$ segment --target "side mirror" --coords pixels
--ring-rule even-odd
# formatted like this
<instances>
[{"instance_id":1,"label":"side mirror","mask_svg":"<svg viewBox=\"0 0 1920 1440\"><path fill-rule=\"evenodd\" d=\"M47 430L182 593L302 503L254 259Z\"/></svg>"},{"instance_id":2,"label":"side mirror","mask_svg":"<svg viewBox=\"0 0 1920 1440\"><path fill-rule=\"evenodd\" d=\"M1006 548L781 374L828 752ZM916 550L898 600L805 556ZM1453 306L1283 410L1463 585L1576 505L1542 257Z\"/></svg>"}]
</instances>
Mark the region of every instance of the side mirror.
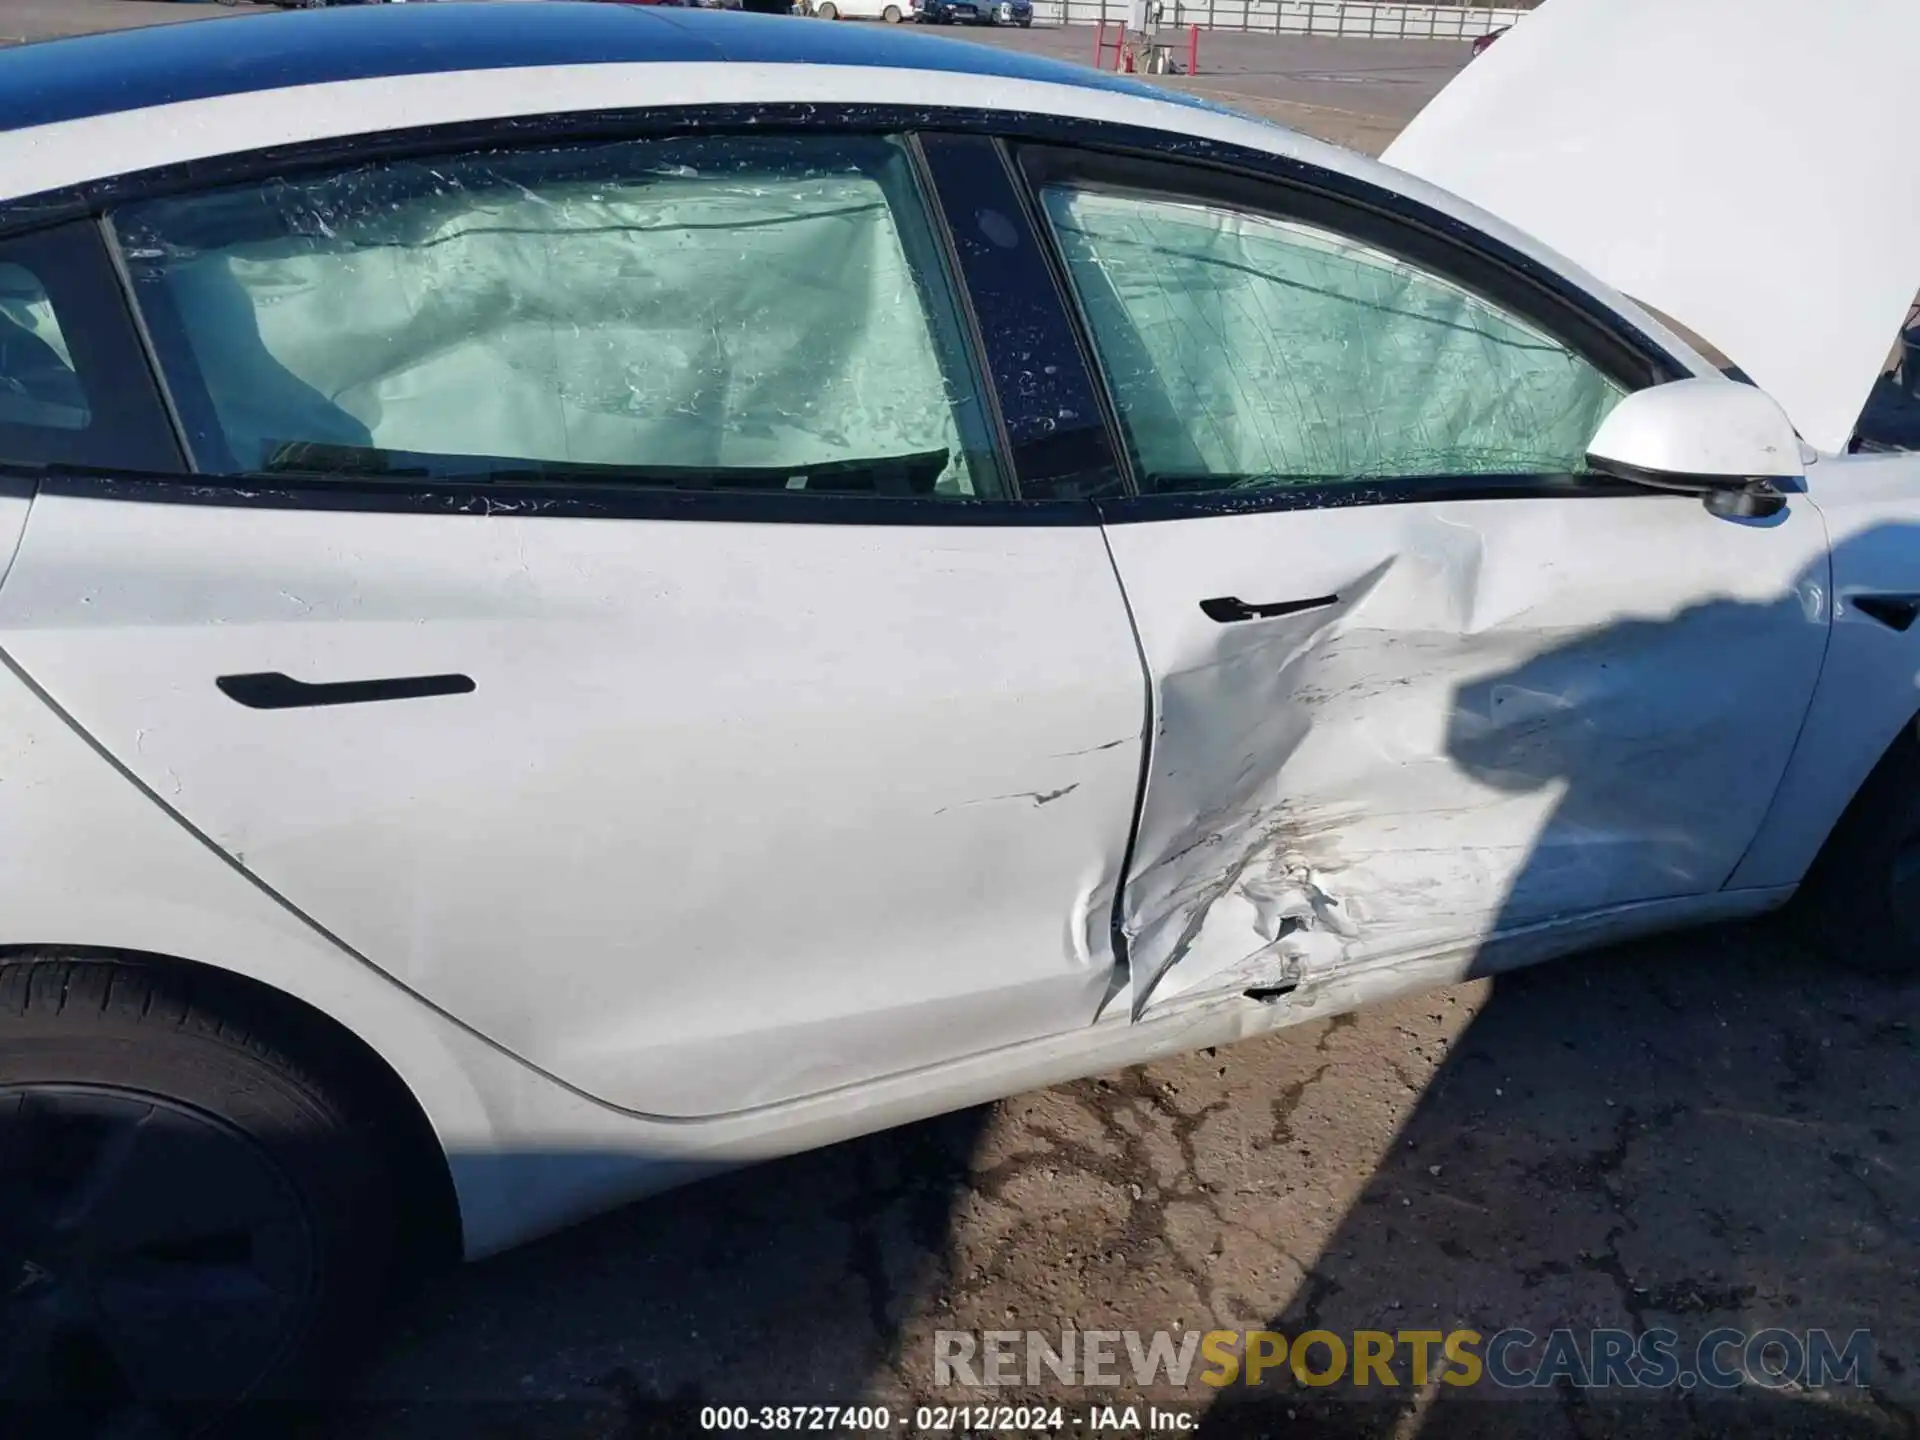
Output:
<instances>
[{"instance_id":1,"label":"side mirror","mask_svg":"<svg viewBox=\"0 0 1920 1440\"><path fill-rule=\"evenodd\" d=\"M1628 394L1606 417L1588 447L1587 462L1595 472L1653 488L1700 495L1710 512L1732 518L1764 518L1781 512L1787 497L1774 482L1804 475L1800 437L1779 405L1758 388L1724 379L1691 377Z\"/></svg>"}]
</instances>

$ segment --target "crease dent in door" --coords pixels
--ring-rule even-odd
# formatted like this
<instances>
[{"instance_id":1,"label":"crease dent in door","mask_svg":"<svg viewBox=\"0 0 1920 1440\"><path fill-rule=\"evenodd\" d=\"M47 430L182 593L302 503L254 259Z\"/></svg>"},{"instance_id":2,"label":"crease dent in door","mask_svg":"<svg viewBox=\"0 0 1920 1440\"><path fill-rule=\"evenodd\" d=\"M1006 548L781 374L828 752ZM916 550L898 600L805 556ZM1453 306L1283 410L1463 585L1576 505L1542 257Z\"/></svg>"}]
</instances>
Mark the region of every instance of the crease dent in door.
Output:
<instances>
[{"instance_id":1,"label":"crease dent in door","mask_svg":"<svg viewBox=\"0 0 1920 1440\"><path fill-rule=\"evenodd\" d=\"M1729 755L1747 677L1728 694L1707 694L1696 647L1763 656L1750 642L1788 594L1756 606L1727 598L1681 597L1622 555L1598 595L1572 583L1573 517L1551 508L1501 518L1499 540L1459 517L1407 507L1383 545L1354 546L1342 563L1336 537L1301 534L1273 579L1298 579L1339 600L1327 608L1232 624L1213 624L1186 599L1146 638L1158 709L1148 791L1121 914L1136 1018L1182 997L1304 988L1355 967L1471 948L1488 935L1612 902L1715 888L1737 760L1765 770L1771 755ZM1673 695L1699 691L1682 710L1690 723L1674 726ZM1650 833L1647 796L1663 786ZM1284 590L1252 596L1248 601L1284 601ZM1698 786L1666 777L1705 775Z\"/></svg>"},{"instance_id":2,"label":"crease dent in door","mask_svg":"<svg viewBox=\"0 0 1920 1440\"><path fill-rule=\"evenodd\" d=\"M1177 784L1206 802L1185 810L1192 820L1160 837L1139 837L1123 929L1135 983L1132 1013L1139 1018L1169 972L1188 954L1221 899L1238 894L1251 909L1254 949L1247 984L1285 985L1338 964L1358 929L1341 893L1338 807L1298 805L1285 794L1284 772L1315 723L1315 692L1307 672L1394 563L1391 557L1341 588L1333 604L1198 632L1204 643L1159 683L1157 741L1173 726L1198 726L1206 741L1162 772L1160 745L1149 787ZM1255 717L1255 728L1242 732L1234 717Z\"/></svg>"}]
</instances>

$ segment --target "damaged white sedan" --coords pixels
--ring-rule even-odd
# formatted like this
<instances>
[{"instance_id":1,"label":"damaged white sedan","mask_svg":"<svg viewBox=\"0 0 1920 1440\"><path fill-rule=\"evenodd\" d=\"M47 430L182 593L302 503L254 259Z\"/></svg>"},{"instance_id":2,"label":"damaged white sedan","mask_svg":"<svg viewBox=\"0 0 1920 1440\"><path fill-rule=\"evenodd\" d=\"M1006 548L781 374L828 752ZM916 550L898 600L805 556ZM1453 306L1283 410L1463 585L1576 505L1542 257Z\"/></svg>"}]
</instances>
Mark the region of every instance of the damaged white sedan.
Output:
<instances>
[{"instance_id":1,"label":"damaged white sedan","mask_svg":"<svg viewBox=\"0 0 1920 1440\"><path fill-rule=\"evenodd\" d=\"M697 1174L1637 933L1820 901L1846 954L1890 966L1919 955L1920 456L1858 428L1920 274L1920 177L1890 150L1920 21L1908 0L1866 0L1813 21L1785 0L1552 0L1465 72L1379 164L1166 91L926 37L618 5L394 6L163 28L0 53L0 1393L79 1418L288 1393L360 1323L397 1256L487 1252ZM1745 384L1624 291L1725 350Z\"/></svg>"}]
</instances>

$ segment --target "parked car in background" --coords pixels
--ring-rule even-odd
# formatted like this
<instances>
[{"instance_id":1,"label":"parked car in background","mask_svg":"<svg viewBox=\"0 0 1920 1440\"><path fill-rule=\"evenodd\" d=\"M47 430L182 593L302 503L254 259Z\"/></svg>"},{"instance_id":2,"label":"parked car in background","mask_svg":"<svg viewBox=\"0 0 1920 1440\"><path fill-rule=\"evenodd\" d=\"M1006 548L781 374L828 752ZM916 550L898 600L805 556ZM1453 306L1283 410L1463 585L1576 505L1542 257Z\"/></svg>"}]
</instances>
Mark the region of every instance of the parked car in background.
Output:
<instances>
[{"instance_id":1,"label":"parked car in background","mask_svg":"<svg viewBox=\"0 0 1920 1440\"><path fill-rule=\"evenodd\" d=\"M896 24L914 17L919 0L814 0L810 13L820 19L873 19Z\"/></svg>"},{"instance_id":2,"label":"parked car in background","mask_svg":"<svg viewBox=\"0 0 1920 1440\"><path fill-rule=\"evenodd\" d=\"M923 23L940 24L1012 24L1023 28L1032 26L1033 13L1031 0L920 0L917 18Z\"/></svg>"}]
</instances>

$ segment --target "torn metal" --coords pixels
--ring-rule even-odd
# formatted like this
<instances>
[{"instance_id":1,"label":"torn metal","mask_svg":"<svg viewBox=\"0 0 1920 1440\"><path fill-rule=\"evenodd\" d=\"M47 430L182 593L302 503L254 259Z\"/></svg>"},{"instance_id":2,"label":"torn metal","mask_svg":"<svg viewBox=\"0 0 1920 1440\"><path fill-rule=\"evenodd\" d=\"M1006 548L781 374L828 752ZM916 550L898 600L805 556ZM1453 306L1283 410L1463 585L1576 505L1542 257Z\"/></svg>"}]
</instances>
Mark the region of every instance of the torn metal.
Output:
<instances>
[{"instance_id":1,"label":"torn metal","mask_svg":"<svg viewBox=\"0 0 1920 1440\"><path fill-rule=\"evenodd\" d=\"M1646 496L1328 511L1113 527L1108 533L1142 633L1154 687L1155 745L1119 922L1136 1019L1189 996L1315 984L1365 964L1465 947L1549 918L1717 888L1739 859L1786 764L1821 659L1824 565L1816 526L1751 530L1739 565L1716 563L1702 528L1720 523L1687 498ZM1259 601L1337 595L1333 606L1235 623L1211 620L1194 597L1224 591Z\"/></svg>"}]
</instances>

